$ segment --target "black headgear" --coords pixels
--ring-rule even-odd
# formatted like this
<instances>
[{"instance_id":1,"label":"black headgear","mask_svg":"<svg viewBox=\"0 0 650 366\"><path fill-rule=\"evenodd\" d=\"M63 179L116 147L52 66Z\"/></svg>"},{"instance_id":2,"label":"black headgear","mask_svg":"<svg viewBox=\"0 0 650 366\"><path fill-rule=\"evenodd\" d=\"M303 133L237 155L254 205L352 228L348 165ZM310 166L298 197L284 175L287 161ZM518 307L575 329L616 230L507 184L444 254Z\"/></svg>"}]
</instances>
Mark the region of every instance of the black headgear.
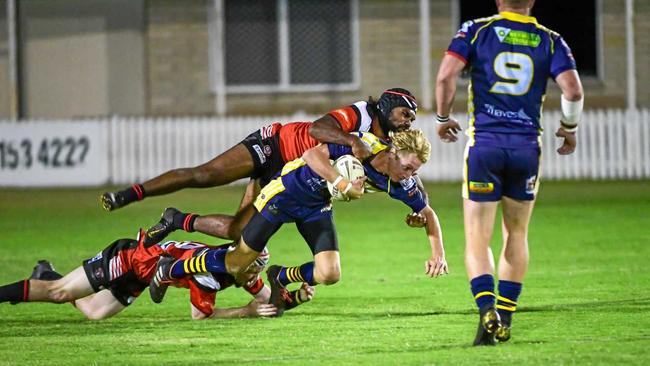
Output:
<instances>
[{"instance_id":1,"label":"black headgear","mask_svg":"<svg viewBox=\"0 0 650 366\"><path fill-rule=\"evenodd\" d=\"M377 103L378 114L380 126L385 134L388 135L388 133L391 129L389 123L389 117L392 110L396 107L406 107L410 109L415 113L417 113L417 101L410 91L402 88L391 88L383 92Z\"/></svg>"}]
</instances>

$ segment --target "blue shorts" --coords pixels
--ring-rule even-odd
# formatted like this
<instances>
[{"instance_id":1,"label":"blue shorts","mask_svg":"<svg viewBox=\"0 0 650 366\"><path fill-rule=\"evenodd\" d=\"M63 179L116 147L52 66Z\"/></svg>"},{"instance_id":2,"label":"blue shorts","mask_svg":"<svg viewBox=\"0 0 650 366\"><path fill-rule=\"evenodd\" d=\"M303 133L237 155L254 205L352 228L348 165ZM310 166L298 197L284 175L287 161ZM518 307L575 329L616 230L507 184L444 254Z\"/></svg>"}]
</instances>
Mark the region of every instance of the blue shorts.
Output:
<instances>
[{"instance_id":1,"label":"blue shorts","mask_svg":"<svg viewBox=\"0 0 650 366\"><path fill-rule=\"evenodd\" d=\"M510 148L505 148L489 146L471 146L467 145L465 155L465 169L462 193L464 198L474 201L499 201L503 195L512 199L529 201L534 200L537 193L541 152L540 147Z\"/></svg>"},{"instance_id":2,"label":"blue shorts","mask_svg":"<svg viewBox=\"0 0 650 366\"><path fill-rule=\"evenodd\" d=\"M332 217L332 208L330 203L325 202L321 205L311 206L304 206L299 202L294 201L286 191L277 194L270 199L264 206L260 212L268 221L275 223L302 222L309 222Z\"/></svg>"}]
</instances>

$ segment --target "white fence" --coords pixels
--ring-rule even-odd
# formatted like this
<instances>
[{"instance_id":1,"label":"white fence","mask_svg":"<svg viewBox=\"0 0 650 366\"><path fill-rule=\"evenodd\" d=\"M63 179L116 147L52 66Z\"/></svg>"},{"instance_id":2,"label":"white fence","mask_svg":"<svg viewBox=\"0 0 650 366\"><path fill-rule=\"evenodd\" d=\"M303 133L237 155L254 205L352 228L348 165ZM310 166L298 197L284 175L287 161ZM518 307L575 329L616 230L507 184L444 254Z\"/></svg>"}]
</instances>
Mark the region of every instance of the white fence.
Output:
<instances>
[{"instance_id":1,"label":"white fence","mask_svg":"<svg viewBox=\"0 0 650 366\"><path fill-rule=\"evenodd\" d=\"M107 164L96 174L107 177L105 183L126 184L144 181L173 168L194 166L207 161L236 144L247 135L262 126L277 121L310 121L319 116L285 117L178 118L160 119L147 119L115 118L99 122L106 127L97 129L102 136L95 136L96 140L109 142L98 147ZM544 115L546 131L543 137L542 179L629 179L650 178L650 111L646 109L637 111L610 110L606 111L585 111L578 135L578 149L573 155L561 156L555 152L561 141L553 136L559 124L559 112L549 112ZM32 169L41 160L36 151L31 152L33 156L31 168L22 162L27 162L19 147L29 136L12 141L9 137L16 136L15 130L31 131L36 123L43 135L59 136L62 124L71 122L41 122L0 123L0 186L51 185L70 185L70 179L58 184L45 176L23 175L21 179L12 179L20 169ZM423 129L432 142L432 158L420 170L421 177L426 180L443 181L456 181L462 179L463 152L466 139L464 135L457 143L446 144L439 141L435 132L435 121L432 115L418 116L415 127ZM88 164L65 168L74 176L75 169L85 168L84 174L88 174ZM49 175L56 170L51 166L38 174ZM13 146L17 160L7 150L7 146ZM94 184L80 180L75 185ZM34 140L35 146L43 143Z\"/></svg>"}]
</instances>

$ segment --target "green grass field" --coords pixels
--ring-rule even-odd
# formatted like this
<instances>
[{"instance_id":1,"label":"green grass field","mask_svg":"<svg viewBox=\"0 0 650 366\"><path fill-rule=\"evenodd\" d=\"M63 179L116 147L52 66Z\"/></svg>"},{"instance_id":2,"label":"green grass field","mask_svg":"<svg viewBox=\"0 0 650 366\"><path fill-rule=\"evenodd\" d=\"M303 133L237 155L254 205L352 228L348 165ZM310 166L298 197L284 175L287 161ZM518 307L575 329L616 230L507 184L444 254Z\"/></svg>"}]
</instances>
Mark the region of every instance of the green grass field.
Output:
<instances>
[{"instance_id":1,"label":"green grass field","mask_svg":"<svg viewBox=\"0 0 650 366\"><path fill-rule=\"evenodd\" d=\"M512 341L494 348L471 348L477 317L463 265L463 236L459 184L428 184L431 202L442 222L451 275L429 280L422 272L430 250L423 231L405 226L406 207L380 194L366 196L359 202L336 204L335 215L341 248L342 280L332 287L318 286L315 301L275 319L256 319L191 321L187 291L171 288L163 304L153 304L146 293L117 317L101 322L88 321L70 305L32 304L0 304L0 365L49 364L176 364L181 365L224 364L424 365L499 364L650 364L650 214L650 182L543 182L530 233L531 264L514 322ZM185 191L162 198L153 198L109 214L100 209L97 200L100 189L58 190L0 190L0 281L1 285L27 277L37 259L49 258L60 272L70 271L118 237L133 237L139 227L154 224L163 208L170 205L201 213L232 212L237 205L242 187ZM286 226L270 241L271 262L292 265L304 263L311 254L292 224ZM217 306L238 306L247 303L250 295L233 288L218 294ZM190 238L212 243L219 242L198 234L175 233L171 238ZM492 248L498 253L500 240L497 235Z\"/></svg>"}]
</instances>

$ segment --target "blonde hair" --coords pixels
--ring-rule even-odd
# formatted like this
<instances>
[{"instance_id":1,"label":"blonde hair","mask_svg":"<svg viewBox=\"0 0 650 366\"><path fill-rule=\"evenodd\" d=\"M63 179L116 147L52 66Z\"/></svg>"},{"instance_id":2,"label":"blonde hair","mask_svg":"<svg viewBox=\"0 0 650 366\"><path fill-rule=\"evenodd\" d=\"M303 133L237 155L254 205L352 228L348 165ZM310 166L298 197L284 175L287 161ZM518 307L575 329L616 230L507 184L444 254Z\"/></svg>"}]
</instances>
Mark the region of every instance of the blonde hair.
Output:
<instances>
[{"instance_id":1,"label":"blonde hair","mask_svg":"<svg viewBox=\"0 0 650 366\"><path fill-rule=\"evenodd\" d=\"M397 152L402 151L410 153L415 153L420 161L424 164L429 159L431 151L431 144L420 129L411 129L406 131L394 132L390 132L389 135L393 146Z\"/></svg>"}]
</instances>

